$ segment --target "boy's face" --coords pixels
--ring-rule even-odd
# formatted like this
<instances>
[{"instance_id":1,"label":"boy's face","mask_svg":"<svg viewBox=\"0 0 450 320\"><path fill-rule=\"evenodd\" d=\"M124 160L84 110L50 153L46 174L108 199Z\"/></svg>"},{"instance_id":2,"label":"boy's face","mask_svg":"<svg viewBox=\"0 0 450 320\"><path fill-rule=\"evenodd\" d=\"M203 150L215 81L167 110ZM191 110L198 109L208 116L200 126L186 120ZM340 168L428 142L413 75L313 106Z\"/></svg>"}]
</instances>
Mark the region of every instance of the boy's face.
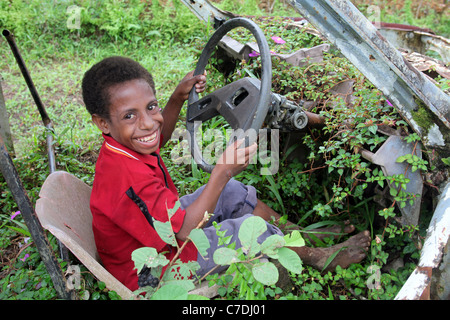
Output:
<instances>
[{"instance_id":1,"label":"boy's face","mask_svg":"<svg viewBox=\"0 0 450 320\"><path fill-rule=\"evenodd\" d=\"M104 134L110 134L116 141L130 149L142 154L150 154L158 149L160 142L160 136L164 121L162 116L159 110L159 106L152 89L146 81L141 79L136 79L113 86L109 88L110 98L109 112L110 118L106 119L94 114L92 119Z\"/></svg>"}]
</instances>

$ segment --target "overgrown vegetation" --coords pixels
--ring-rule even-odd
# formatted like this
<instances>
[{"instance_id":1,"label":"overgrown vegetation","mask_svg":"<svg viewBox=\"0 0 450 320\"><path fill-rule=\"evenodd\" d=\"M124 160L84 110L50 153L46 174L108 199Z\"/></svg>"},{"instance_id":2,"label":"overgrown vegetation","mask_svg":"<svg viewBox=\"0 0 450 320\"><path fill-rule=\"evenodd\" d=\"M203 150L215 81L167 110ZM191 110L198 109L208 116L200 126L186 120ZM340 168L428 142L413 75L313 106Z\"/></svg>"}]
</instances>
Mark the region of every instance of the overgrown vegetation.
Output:
<instances>
[{"instance_id":1,"label":"overgrown vegetation","mask_svg":"<svg viewBox=\"0 0 450 320\"><path fill-rule=\"evenodd\" d=\"M420 226L404 226L397 222L400 215L399 208L415 196L404 192L405 178L401 176L385 176L380 168L363 159L359 152L360 147L374 152L387 139L379 130L386 127L399 131L413 143L420 142L386 99L350 63L337 52L330 50L321 62L295 68L273 57L273 90L297 102L301 100L313 102L311 111L323 115L326 125L321 129L313 129L294 135L282 134L280 142L280 165L277 175L260 175L257 164L236 178L257 188L260 198L312 236L311 229L340 223L349 219L359 230L370 229L373 239L367 259L348 268L324 273L305 266L300 274L291 273L292 291L283 292L272 285L256 285L242 289L230 274L208 279L222 286L220 293L224 298L313 299L392 299L396 294L417 263L421 245L433 208L431 201L423 199ZM9 0L0 2L0 26L13 32L38 90L54 123L58 169L73 173L88 184L92 183L96 156L101 142L100 135L91 122L81 100L80 83L84 71L95 62L109 55L126 55L139 61L152 72L156 81L158 98L163 106L180 79L195 66L196 59L212 31L206 27L179 1L113 1L81 0L76 4L80 10L80 28L69 29L67 22L74 17L70 1ZM56 293L36 250L4 180L0 176L0 246L1 250L0 299L56 299ZM36 201L39 190L48 173L44 131L36 109L6 42L2 39L0 43L2 84L14 139L15 153L14 162L32 202ZM286 52L323 43L323 39L276 20L258 19L272 49L277 52ZM208 176L193 165L171 164L170 147L175 148L178 142L173 140L162 154L181 195L191 192L206 182ZM383 21L420 23L448 36L448 18L436 11L428 16L413 15L411 0L409 5L400 10L409 17L406 21L395 20L402 16L393 7L383 7ZM243 76L258 75L260 62L258 58L240 62L228 79L209 65L208 78L210 91ZM105 289L86 269L82 269L83 280L79 289L81 298L100 299L118 299L117 295ZM261 16L255 1L224 0L216 5L236 13ZM345 81L353 81L353 99L351 103L345 101L346 96L333 94L331 88ZM433 170L428 163L428 154L424 153L423 160L408 156L398 161L407 161L423 174ZM290 9L277 2L274 14L280 16L298 15ZM425 193L436 194L436 186L426 180ZM243 280L252 275L234 264L230 271L242 271ZM270 39L277 35L286 41L285 45L276 44ZM379 199L377 191L386 190L392 197ZM327 246L335 244L336 240L326 239L318 245ZM219 120L213 125L224 129L226 124ZM441 86L448 88L448 82L439 78ZM244 33L237 33L238 40L246 40ZM178 126L184 126L184 110ZM56 253L56 240L49 234ZM365 10L368 5L360 1L361 8ZM402 262L394 269L392 262Z\"/></svg>"}]
</instances>

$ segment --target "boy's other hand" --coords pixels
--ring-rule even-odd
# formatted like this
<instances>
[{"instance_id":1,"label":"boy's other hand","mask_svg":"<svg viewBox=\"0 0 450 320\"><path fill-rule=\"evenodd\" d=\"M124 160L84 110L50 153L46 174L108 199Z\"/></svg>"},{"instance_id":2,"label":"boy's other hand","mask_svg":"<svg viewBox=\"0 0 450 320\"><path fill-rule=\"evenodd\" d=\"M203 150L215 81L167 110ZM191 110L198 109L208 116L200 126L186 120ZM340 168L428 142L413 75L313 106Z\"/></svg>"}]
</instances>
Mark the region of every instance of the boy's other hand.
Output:
<instances>
[{"instance_id":1,"label":"boy's other hand","mask_svg":"<svg viewBox=\"0 0 450 320\"><path fill-rule=\"evenodd\" d=\"M206 86L206 70L205 73L201 75L193 76L194 71L190 71L192 72L187 73L185 77L181 80L174 92L174 95L177 95L180 99L184 100L184 101L188 99L190 91L192 90L193 86L195 86L196 92L200 93L204 91Z\"/></svg>"}]
</instances>

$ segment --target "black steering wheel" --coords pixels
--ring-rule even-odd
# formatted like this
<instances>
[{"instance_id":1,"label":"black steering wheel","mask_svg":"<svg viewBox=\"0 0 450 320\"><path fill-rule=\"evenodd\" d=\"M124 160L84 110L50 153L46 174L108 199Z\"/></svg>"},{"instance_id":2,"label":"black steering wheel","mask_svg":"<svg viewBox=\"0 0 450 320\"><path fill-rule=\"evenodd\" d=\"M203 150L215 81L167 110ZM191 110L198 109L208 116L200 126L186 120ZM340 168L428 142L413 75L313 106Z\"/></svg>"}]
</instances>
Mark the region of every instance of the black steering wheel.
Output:
<instances>
[{"instance_id":1,"label":"black steering wheel","mask_svg":"<svg viewBox=\"0 0 450 320\"><path fill-rule=\"evenodd\" d=\"M246 145L252 144L256 139L257 132L262 126L271 102L271 92L272 70L270 53L267 41L261 29L251 20L244 18L233 18L222 24L210 38L202 52L195 68L194 75L203 74L211 54L221 39L231 30L238 27L244 27L252 33L256 40L260 50L262 67L261 80L250 78L244 78L227 85L211 93L199 100L195 87L191 90L188 101L186 125L190 135L190 143L191 153L199 167L210 173L214 167L203 159L196 136L196 132L200 123L220 114L228 122L236 134L231 137L237 139L246 138Z\"/></svg>"}]
</instances>

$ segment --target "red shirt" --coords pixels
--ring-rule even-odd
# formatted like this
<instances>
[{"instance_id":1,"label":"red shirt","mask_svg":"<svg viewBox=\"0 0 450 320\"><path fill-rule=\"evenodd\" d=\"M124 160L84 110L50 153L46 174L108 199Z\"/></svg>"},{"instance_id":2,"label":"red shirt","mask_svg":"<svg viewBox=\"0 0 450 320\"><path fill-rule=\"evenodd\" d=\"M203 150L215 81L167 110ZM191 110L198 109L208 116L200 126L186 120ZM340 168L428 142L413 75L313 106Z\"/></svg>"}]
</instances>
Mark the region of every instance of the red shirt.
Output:
<instances>
[{"instance_id":1,"label":"red shirt","mask_svg":"<svg viewBox=\"0 0 450 320\"><path fill-rule=\"evenodd\" d=\"M102 146L97 163L90 203L93 216L93 230L97 249L103 264L108 271L132 291L138 289L137 272L131 259L132 251L142 247L153 247L159 252L169 251L166 256L170 261L176 253L177 249L166 244L158 235L152 225L152 218L162 222L168 221L167 208L173 208L178 198L178 193L159 154L159 149L151 155L140 154L121 145L111 137L104 135L105 141ZM191 242L186 245L179 258L184 262L197 260L197 250ZM179 208L171 219L173 230L176 234L181 228L186 212ZM183 242L179 241L180 247Z\"/></svg>"}]
</instances>

